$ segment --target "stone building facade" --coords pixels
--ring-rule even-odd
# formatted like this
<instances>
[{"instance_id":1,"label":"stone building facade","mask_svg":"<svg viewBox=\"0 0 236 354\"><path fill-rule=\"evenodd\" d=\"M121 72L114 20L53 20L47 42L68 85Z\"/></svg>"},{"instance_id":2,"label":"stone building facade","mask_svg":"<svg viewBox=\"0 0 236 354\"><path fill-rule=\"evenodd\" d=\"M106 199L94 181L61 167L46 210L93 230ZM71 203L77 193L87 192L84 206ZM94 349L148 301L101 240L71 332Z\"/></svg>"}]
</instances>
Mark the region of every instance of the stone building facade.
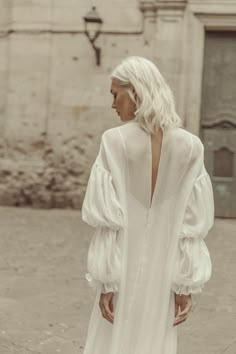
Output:
<instances>
[{"instance_id":1,"label":"stone building facade","mask_svg":"<svg viewBox=\"0 0 236 354\"><path fill-rule=\"evenodd\" d=\"M11 205L29 205L37 207L67 207L80 208L90 168L95 157L102 132L110 127L121 124L111 109L110 82L109 75L112 69L125 57L132 55L139 55L147 57L155 62L173 90L176 99L177 111L183 119L185 127L194 133L199 134L212 128L209 124L221 124L220 119L216 122L207 118L208 128L202 124L207 106L208 96L202 96L208 86L203 84L207 62L205 45L208 32L219 33L218 44L226 43L230 37L229 48L236 39L236 0L158 0L154 1L122 0L113 1L101 0L0 0L0 204ZM103 21L100 35L96 43L101 49L101 65L97 67L93 50L84 32L83 17L95 5ZM201 136L208 141L207 160L213 172L213 152L211 138L207 132ZM231 136L236 119L232 111L233 99L228 102L231 114L223 120L231 127L230 132ZM236 52L228 48L230 80L235 76L232 61ZM216 150L227 159L227 151L222 153L223 143ZM226 33L227 39L219 40L222 32ZM232 143L228 151L236 148L231 137ZM232 178L235 187L235 164ZM231 200L229 205L235 206L236 200ZM228 91L233 88L229 84Z\"/></svg>"}]
</instances>

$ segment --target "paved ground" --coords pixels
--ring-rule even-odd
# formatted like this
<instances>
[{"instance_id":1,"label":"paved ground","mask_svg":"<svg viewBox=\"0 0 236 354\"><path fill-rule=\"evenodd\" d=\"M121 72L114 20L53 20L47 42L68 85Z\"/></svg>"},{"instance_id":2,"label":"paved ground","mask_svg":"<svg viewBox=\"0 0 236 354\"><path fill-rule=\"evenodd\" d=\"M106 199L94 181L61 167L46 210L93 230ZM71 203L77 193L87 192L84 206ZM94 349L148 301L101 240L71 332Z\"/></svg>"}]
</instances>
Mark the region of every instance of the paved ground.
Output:
<instances>
[{"instance_id":1,"label":"paved ground","mask_svg":"<svg viewBox=\"0 0 236 354\"><path fill-rule=\"evenodd\" d=\"M94 295L87 285L84 279L87 249L92 230L81 223L79 211L61 210L41 211L37 210L8 208L0 208L0 350L0 354L26 354L30 353L55 354L82 354L88 322ZM179 328L179 354L236 354L236 229L236 221L218 219L208 238L207 243L211 253L214 270L213 277L206 287L202 295L194 297L194 304L193 313L186 323Z\"/></svg>"}]
</instances>

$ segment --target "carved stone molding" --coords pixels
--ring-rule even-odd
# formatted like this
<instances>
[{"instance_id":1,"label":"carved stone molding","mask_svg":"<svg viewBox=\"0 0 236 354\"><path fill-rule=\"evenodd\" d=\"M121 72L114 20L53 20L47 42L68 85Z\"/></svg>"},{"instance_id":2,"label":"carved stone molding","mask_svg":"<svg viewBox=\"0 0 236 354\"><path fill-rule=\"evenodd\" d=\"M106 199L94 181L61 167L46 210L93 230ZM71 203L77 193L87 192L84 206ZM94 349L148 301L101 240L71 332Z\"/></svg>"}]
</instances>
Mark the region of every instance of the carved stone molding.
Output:
<instances>
[{"instance_id":1,"label":"carved stone molding","mask_svg":"<svg viewBox=\"0 0 236 354\"><path fill-rule=\"evenodd\" d=\"M220 120L210 121L206 121L201 124L202 128L209 129L227 129L231 130L232 129L236 129L236 124L234 119L221 120L219 119Z\"/></svg>"},{"instance_id":2,"label":"carved stone molding","mask_svg":"<svg viewBox=\"0 0 236 354\"><path fill-rule=\"evenodd\" d=\"M203 0L188 0L188 6L190 10L194 13L205 13L226 14L230 14L232 15L236 13L236 4L235 0Z\"/></svg>"},{"instance_id":3,"label":"carved stone molding","mask_svg":"<svg viewBox=\"0 0 236 354\"><path fill-rule=\"evenodd\" d=\"M152 19L152 21L156 21L155 20L157 16L157 9L154 1L140 1L139 7L142 12L143 12L144 18L145 19L150 18L148 19Z\"/></svg>"},{"instance_id":4,"label":"carved stone molding","mask_svg":"<svg viewBox=\"0 0 236 354\"><path fill-rule=\"evenodd\" d=\"M200 13L195 13L195 15L204 26L206 29L210 29L214 30L215 29L219 29L223 30L224 29L230 30L235 30L236 28L236 14L208 14L202 13L198 12Z\"/></svg>"},{"instance_id":5,"label":"carved stone molding","mask_svg":"<svg viewBox=\"0 0 236 354\"><path fill-rule=\"evenodd\" d=\"M155 12L157 11L156 2L154 1L140 1L139 4L139 8L142 12L146 13L147 12Z\"/></svg>"},{"instance_id":6,"label":"carved stone molding","mask_svg":"<svg viewBox=\"0 0 236 354\"><path fill-rule=\"evenodd\" d=\"M184 10L187 4L187 0L169 0L159 1L157 0L156 3L158 9L162 9L179 10Z\"/></svg>"},{"instance_id":7,"label":"carved stone molding","mask_svg":"<svg viewBox=\"0 0 236 354\"><path fill-rule=\"evenodd\" d=\"M155 1L140 1L139 5L140 9L142 12L151 11L155 12L159 10L184 10L187 4L187 0L157 0Z\"/></svg>"}]
</instances>

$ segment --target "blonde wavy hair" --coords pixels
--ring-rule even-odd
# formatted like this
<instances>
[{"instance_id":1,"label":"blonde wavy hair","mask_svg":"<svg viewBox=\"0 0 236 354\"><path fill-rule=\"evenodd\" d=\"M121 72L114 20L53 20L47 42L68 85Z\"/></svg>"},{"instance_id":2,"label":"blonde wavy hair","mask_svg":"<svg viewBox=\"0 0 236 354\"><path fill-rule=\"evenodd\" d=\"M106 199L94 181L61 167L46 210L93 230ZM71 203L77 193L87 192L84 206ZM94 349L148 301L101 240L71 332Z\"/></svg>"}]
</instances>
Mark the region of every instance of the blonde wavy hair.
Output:
<instances>
[{"instance_id":1,"label":"blonde wavy hair","mask_svg":"<svg viewBox=\"0 0 236 354\"><path fill-rule=\"evenodd\" d=\"M114 70L111 75L111 79L117 79L120 85L126 87L131 98L136 103L136 111L134 120L139 122L140 126L146 131L150 133L155 133L159 127L163 129L167 127L179 127L183 125L181 119L176 112L174 98L170 88L154 63L153 63L145 58L136 56L125 58Z\"/></svg>"}]
</instances>

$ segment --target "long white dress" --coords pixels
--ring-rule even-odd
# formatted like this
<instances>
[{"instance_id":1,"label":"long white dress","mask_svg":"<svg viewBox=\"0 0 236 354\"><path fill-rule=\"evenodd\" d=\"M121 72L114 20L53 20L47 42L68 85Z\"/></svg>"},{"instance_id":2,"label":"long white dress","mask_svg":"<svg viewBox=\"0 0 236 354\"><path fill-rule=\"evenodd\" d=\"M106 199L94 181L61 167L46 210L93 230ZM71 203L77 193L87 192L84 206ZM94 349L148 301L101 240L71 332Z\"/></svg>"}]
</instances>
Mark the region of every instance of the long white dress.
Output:
<instances>
[{"instance_id":1,"label":"long white dress","mask_svg":"<svg viewBox=\"0 0 236 354\"><path fill-rule=\"evenodd\" d=\"M185 294L200 292L211 275L211 261L204 239L213 224L214 216L214 205L211 181L204 167L203 146L198 137L180 128L163 128L162 148L155 188L151 202L152 160L151 135L145 132L134 120L121 126L107 130L102 137L99 153L92 168L82 208L82 219L96 229L89 248L88 257L88 269L87 280L98 290L89 326L84 354L176 354L177 348L176 327L173 327L174 317L174 293ZM115 317L113 325L101 316L98 303L101 292L115 291Z\"/></svg>"}]
</instances>

